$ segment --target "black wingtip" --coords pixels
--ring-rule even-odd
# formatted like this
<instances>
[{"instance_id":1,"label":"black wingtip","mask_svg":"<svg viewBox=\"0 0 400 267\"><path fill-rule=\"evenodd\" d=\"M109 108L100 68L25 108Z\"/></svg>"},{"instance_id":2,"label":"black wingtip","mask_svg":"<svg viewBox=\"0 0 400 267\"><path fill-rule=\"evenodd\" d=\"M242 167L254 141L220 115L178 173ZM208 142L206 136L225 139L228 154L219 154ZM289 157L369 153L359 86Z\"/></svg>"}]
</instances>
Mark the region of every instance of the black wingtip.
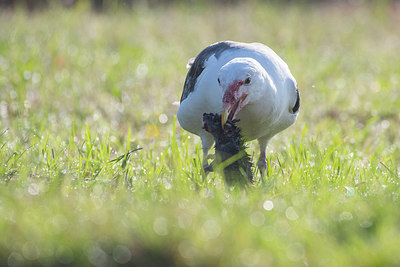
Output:
<instances>
[{"instance_id":1,"label":"black wingtip","mask_svg":"<svg viewBox=\"0 0 400 267\"><path fill-rule=\"evenodd\" d=\"M297 96L296 102L293 108L292 107L292 112L294 113L298 112L298 111L300 107L300 97L298 88L296 86L296 90Z\"/></svg>"}]
</instances>

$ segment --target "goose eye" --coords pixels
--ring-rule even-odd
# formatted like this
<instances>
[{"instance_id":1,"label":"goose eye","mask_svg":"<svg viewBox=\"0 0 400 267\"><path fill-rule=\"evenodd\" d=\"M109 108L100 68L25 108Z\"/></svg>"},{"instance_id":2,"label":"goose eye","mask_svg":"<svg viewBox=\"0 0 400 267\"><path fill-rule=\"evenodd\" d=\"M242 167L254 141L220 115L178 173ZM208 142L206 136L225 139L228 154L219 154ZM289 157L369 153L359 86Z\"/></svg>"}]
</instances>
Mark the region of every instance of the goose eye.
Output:
<instances>
[{"instance_id":1,"label":"goose eye","mask_svg":"<svg viewBox=\"0 0 400 267\"><path fill-rule=\"evenodd\" d=\"M246 78L244 82L245 85L246 83L246 85L250 84L251 80L250 78Z\"/></svg>"},{"instance_id":2,"label":"goose eye","mask_svg":"<svg viewBox=\"0 0 400 267\"><path fill-rule=\"evenodd\" d=\"M221 83L219 77L218 80L219 85Z\"/></svg>"}]
</instances>

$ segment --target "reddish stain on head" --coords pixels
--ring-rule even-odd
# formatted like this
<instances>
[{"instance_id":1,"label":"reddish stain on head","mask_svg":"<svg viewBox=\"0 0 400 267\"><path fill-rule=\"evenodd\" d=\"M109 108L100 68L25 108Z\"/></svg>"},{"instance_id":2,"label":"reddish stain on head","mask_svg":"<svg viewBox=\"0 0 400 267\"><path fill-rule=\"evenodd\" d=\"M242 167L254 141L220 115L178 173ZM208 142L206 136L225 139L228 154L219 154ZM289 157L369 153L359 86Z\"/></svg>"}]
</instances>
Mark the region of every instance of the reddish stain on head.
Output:
<instances>
[{"instance_id":1,"label":"reddish stain on head","mask_svg":"<svg viewBox=\"0 0 400 267\"><path fill-rule=\"evenodd\" d=\"M225 104L229 104L233 105L236 101L237 100L236 97L238 91L241 85L245 82L241 81L235 80L228 86L228 88L223 96L223 103Z\"/></svg>"}]
</instances>

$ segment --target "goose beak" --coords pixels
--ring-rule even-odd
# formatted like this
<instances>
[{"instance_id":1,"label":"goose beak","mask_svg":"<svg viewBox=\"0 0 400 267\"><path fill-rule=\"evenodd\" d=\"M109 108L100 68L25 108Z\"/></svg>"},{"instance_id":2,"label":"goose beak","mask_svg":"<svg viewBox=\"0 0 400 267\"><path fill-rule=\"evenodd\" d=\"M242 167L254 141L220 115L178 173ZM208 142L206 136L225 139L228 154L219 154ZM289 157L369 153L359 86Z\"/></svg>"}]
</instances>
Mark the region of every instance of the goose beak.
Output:
<instances>
[{"instance_id":1,"label":"goose beak","mask_svg":"<svg viewBox=\"0 0 400 267\"><path fill-rule=\"evenodd\" d=\"M227 120L234 120L236 117L239 111L243 108L242 104L247 97L247 94L243 94L240 98L231 105L228 104L224 104L224 105L221 117L221 123L223 127L226 124Z\"/></svg>"},{"instance_id":2,"label":"goose beak","mask_svg":"<svg viewBox=\"0 0 400 267\"><path fill-rule=\"evenodd\" d=\"M222 127L225 125L229 116L229 112L227 107L224 107L221 117L221 123Z\"/></svg>"}]
</instances>

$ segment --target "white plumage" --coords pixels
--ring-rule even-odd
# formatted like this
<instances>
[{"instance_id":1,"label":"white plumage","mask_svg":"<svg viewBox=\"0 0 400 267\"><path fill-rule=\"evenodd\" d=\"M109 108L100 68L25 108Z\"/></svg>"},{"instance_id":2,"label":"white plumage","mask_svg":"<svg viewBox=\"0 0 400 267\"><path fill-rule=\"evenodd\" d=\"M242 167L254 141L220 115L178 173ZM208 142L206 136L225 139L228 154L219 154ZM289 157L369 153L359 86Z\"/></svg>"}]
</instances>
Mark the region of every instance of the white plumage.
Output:
<instances>
[{"instance_id":1,"label":"white plumage","mask_svg":"<svg viewBox=\"0 0 400 267\"><path fill-rule=\"evenodd\" d=\"M201 137L203 152L203 164L207 164L208 152L213 143L213 137L202 128L202 113L218 113L223 115L223 124L227 118L240 120L237 124L241 129L242 134L246 141L257 139L260 146L260 157L258 163L259 170L263 173L266 167L266 147L270 139L276 134L293 124L297 118L300 102L297 84L286 63L273 51L268 47L259 43L244 43L228 41L224 41L212 45L204 49L194 60L189 61L190 70L187 75L181 99L181 103L177 115L180 125L186 130Z\"/></svg>"}]
</instances>

